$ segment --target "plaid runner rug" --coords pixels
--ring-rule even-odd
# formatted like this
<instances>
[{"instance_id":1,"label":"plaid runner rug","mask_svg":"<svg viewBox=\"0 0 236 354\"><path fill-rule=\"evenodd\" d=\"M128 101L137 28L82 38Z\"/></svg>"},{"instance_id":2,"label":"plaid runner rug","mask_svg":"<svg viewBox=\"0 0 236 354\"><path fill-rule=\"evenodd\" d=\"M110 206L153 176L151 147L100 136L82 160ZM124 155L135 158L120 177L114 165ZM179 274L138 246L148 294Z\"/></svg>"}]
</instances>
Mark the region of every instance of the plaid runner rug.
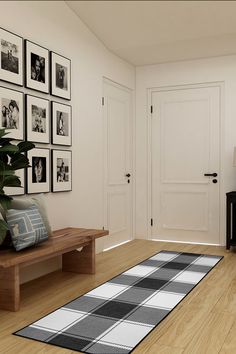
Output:
<instances>
[{"instance_id":1,"label":"plaid runner rug","mask_svg":"<svg viewBox=\"0 0 236 354\"><path fill-rule=\"evenodd\" d=\"M223 257L189 253L182 253L167 251L162 251L106 282L84 295L79 297L30 325L14 333L15 335L28 338L85 353L110 354L128 354L166 317L207 274Z\"/></svg>"}]
</instances>

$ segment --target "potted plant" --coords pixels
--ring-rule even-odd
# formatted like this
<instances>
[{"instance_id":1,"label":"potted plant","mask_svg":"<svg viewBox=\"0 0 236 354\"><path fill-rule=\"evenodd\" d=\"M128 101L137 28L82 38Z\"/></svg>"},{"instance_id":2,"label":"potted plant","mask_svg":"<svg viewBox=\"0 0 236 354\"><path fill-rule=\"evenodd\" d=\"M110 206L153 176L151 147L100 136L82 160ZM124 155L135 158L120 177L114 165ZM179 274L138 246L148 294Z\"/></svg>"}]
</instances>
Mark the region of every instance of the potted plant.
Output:
<instances>
[{"instance_id":1,"label":"potted plant","mask_svg":"<svg viewBox=\"0 0 236 354\"><path fill-rule=\"evenodd\" d=\"M36 146L34 144L26 141L19 142L16 146L10 142L14 139L6 137L7 133L5 129L0 129L0 207L3 217L3 219L8 208L10 210L12 197L7 195L4 190L5 187L21 187L21 182L19 178L14 172L18 170L30 167L28 158L27 158L24 153L34 148ZM8 229L8 225L4 219L0 220L0 245L2 244L6 236Z\"/></svg>"}]
</instances>

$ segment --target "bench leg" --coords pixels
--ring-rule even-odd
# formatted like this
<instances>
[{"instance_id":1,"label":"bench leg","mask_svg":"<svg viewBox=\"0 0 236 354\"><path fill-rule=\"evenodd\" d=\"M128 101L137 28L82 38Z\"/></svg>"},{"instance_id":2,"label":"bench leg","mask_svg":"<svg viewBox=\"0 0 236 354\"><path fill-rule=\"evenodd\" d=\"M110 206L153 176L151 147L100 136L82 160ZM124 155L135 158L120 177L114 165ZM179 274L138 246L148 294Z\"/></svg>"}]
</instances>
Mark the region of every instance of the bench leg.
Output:
<instances>
[{"instance_id":1,"label":"bench leg","mask_svg":"<svg viewBox=\"0 0 236 354\"><path fill-rule=\"evenodd\" d=\"M5 268L0 268L0 309L5 310L14 311L18 311L20 306L20 293L19 272L19 266L11 266L13 267Z\"/></svg>"},{"instance_id":2,"label":"bench leg","mask_svg":"<svg viewBox=\"0 0 236 354\"><path fill-rule=\"evenodd\" d=\"M82 251L77 251L77 250L66 253L62 255L62 270L65 271L79 273L90 274L94 274L95 272L95 240L92 240L89 245L83 247Z\"/></svg>"}]
</instances>

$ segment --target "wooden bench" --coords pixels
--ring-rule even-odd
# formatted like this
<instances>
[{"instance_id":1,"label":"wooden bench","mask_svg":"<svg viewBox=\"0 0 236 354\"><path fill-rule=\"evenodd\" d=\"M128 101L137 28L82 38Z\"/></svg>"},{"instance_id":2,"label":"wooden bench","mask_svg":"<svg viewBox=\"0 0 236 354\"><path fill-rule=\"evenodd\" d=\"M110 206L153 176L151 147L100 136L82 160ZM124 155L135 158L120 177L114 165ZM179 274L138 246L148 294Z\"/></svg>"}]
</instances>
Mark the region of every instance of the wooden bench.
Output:
<instances>
[{"instance_id":1,"label":"wooden bench","mask_svg":"<svg viewBox=\"0 0 236 354\"><path fill-rule=\"evenodd\" d=\"M13 250L0 250L0 309L14 311L18 311L20 307L20 287L19 268L43 261L56 256L62 255L62 271L91 274L95 274L95 239L109 234L109 232L105 230L101 230L74 228L65 228L65 229L54 231L49 240L32 248L17 252ZM81 247L84 248L80 251L76 250Z\"/></svg>"}]
</instances>

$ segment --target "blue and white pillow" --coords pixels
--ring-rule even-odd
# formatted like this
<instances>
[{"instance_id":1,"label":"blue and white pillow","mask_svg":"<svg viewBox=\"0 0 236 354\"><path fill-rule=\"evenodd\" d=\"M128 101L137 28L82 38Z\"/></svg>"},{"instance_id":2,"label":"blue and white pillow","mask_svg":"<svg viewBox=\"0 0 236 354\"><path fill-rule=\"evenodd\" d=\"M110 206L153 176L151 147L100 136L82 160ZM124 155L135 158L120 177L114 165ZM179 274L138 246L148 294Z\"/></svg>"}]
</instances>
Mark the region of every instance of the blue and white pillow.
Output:
<instances>
[{"instance_id":1,"label":"blue and white pillow","mask_svg":"<svg viewBox=\"0 0 236 354\"><path fill-rule=\"evenodd\" d=\"M48 239L48 233L39 211L36 205L32 205L32 206L28 208L23 210L19 210L13 209L8 210L6 217L9 228L11 235L13 244L16 250L19 251L25 248L35 245L44 241Z\"/></svg>"}]
</instances>

